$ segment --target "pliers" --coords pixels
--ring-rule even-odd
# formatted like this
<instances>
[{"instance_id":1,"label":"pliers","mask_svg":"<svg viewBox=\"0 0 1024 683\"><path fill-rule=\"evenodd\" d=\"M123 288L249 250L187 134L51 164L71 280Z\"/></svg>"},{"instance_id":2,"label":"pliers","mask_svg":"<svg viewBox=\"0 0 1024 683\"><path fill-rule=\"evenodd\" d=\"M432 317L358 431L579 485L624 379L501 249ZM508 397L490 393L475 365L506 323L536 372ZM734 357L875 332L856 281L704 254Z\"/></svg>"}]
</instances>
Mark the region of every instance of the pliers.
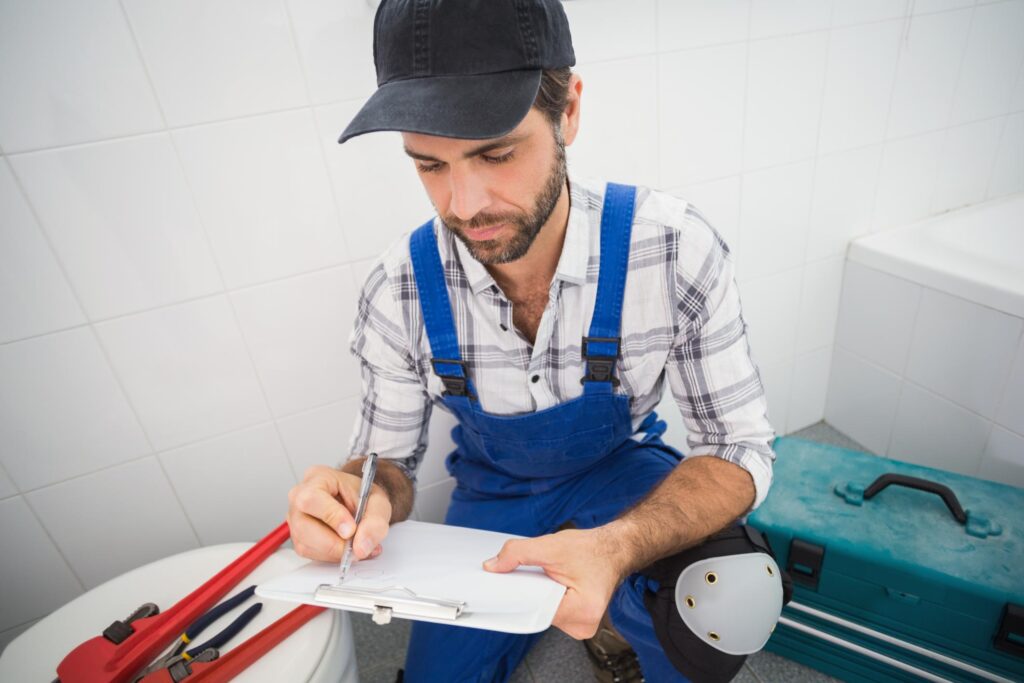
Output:
<instances>
[{"instance_id":1,"label":"pliers","mask_svg":"<svg viewBox=\"0 0 1024 683\"><path fill-rule=\"evenodd\" d=\"M191 674L191 662L209 662L218 658L220 648L224 645L248 624L261 611L262 603L252 605L220 632L200 645L185 650L204 629L222 616L252 597L257 586L253 585L209 610L193 622L178 639L174 648L167 654L159 658L149 666L134 680L137 683L160 669L168 669L172 679L177 683Z\"/></svg>"}]
</instances>

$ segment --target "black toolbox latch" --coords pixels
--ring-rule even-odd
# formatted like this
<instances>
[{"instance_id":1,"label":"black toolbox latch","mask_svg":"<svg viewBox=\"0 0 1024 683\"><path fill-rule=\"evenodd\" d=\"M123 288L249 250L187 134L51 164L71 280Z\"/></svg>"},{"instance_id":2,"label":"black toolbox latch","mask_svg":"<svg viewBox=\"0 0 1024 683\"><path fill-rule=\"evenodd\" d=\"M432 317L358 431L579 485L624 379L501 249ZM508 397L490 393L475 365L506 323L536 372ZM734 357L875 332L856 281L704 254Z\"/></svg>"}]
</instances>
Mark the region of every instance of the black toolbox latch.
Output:
<instances>
[{"instance_id":1,"label":"black toolbox latch","mask_svg":"<svg viewBox=\"0 0 1024 683\"><path fill-rule=\"evenodd\" d=\"M994 640L994 646L998 649L1020 657L1024 657L1024 606L1011 603L1007 603L1004 609L1002 618L998 632Z\"/></svg>"},{"instance_id":2,"label":"black toolbox latch","mask_svg":"<svg viewBox=\"0 0 1024 683\"><path fill-rule=\"evenodd\" d=\"M822 546L793 538L790 544L786 568L794 581L813 590L817 590L825 550Z\"/></svg>"}]
</instances>

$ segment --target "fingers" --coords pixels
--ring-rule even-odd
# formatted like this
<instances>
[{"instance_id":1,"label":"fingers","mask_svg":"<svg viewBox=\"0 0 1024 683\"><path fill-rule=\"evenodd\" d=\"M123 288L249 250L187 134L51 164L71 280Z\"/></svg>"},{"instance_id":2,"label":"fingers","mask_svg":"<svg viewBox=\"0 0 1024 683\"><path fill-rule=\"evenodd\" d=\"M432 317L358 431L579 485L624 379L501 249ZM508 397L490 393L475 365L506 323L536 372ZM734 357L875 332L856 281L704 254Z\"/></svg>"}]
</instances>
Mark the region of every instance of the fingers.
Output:
<instances>
[{"instance_id":1,"label":"fingers","mask_svg":"<svg viewBox=\"0 0 1024 683\"><path fill-rule=\"evenodd\" d=\"M336 498L329 481L323 480L315 480L295 487L291 496L291 507L300 512L324 523L328 527L344 538L351 536L354 525L352 513Z\"/></svg>"},{"instance_id":2,"label":"fingers","mask_svg":"<svg viewBox=\"0 0 1024 683\"><path fill-rule=\"evenodd\" d=\"M391 515L391 506L386 493L377 484L373 487L357 532L353 514L358 502L360 477L328 467L313 467L306 471L303 482L290 490L288 520L294 548L301 556L320 561L339 562L347 540L355 533L353 553L358 560L374 557L380 553L380 545L388 531Z\"/></svg>"},{"instance_id":3,"label":"fingers","mask_svg":"<svg viewBox=\"0 0 1024 683\"><path fill-rule=\"evenodd\" d=\"M365 559L371 555L384 539L388 533L391 515L391 504L386 494L379 486L373 485L363 517L357 529L354 541L353 551L357 559Z\"/></svg>"},{"instance_id":4,"label":"fingers","mask_svg":"<svg viewBox=\"0 0 1024 683\"><path fill-rule=\"evenodd\" d=\"M333 531L327 528L322 522L302 513L289 513L288 520L293 546L296 553L303 557L317 561L334 562L339 562L344 548L344 540Z\"/></svg>"},{"instance_id":5,"label":"fingers","mask_svg":"<svg viewBox=\"0 0 1024 683\"><path fill-rule=\"evenodd\" d=\"M540 537L531 539L515 539L507 541L496 556L484 562L484 569L491 572L504 573L510 572L522 565L527 565L545 567L549 558L544 555L548 545L547 537Z\"/></svg>"}]
</instances>

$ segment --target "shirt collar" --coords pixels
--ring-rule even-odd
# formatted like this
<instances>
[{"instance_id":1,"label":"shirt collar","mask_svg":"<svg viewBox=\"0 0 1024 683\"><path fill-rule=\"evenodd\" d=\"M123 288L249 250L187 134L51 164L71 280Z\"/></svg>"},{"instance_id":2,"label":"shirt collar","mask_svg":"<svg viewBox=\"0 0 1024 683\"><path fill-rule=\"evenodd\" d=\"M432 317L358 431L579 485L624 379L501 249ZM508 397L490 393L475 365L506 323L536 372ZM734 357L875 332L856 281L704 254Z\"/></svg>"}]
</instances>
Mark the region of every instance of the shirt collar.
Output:
<instances>
[{"instance_id":1,"label":"shirt collar","mask_svg":"<svg viewBox=\"0 0 1024 683\"><path fill-rule=\"evenodd\" d=\"M570 209L564 242L554 277L572 284L585 285L590 252L589 243L591 233L583 188L577 185L576 179L570 171L568 180L570 189ZM473 294L477 295L496 283L483 264L472 257L462 241L444 227L442 233L453 242L461 264Z\"/></svg>"}]
</instances>

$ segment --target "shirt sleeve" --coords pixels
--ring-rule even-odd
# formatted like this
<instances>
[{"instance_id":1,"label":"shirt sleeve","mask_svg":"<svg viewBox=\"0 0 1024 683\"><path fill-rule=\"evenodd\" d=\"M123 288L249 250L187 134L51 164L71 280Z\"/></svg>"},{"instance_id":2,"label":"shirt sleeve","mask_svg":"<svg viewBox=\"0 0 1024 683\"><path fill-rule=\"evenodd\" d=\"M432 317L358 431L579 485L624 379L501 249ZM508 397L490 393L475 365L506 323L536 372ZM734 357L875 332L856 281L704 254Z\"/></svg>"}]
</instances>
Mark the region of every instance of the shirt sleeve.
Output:
<instances>
[{"instance_id":1,"label":"shirt sleeve","mask_svg":"<svg viewBox=\"0 0 1024 683\"><path fill-rule=\"evenodd\" d=\"M403 325L404 316L393 291L383 263L379 261L371 270L361 292L356 319L350 339L350 350L361 364L362 398L349 448L349 458L374 452L397 465L413 480L426 450L432 403L426 390L425 379L417 372L408 335Z\"/></svg>"},{"instance_id":2,"label":"shirt sleeve","mask_svg":"<svg viewBox=\"0 0 1024 683\"><path fill-rule=\"evenodd\" d=\"M734 271L734 261L727 245L695 207L689 206L680 239L675 274L676 333L668 360L667 373L671 390L689 432L690 455L713 455L741 466L751 474L755 488L755 500L748 513L763 503L771 484L775 454L771 446L775 433L768 420L766 399L759 372L751 357Z\"/></svg>"}]
</instances>

